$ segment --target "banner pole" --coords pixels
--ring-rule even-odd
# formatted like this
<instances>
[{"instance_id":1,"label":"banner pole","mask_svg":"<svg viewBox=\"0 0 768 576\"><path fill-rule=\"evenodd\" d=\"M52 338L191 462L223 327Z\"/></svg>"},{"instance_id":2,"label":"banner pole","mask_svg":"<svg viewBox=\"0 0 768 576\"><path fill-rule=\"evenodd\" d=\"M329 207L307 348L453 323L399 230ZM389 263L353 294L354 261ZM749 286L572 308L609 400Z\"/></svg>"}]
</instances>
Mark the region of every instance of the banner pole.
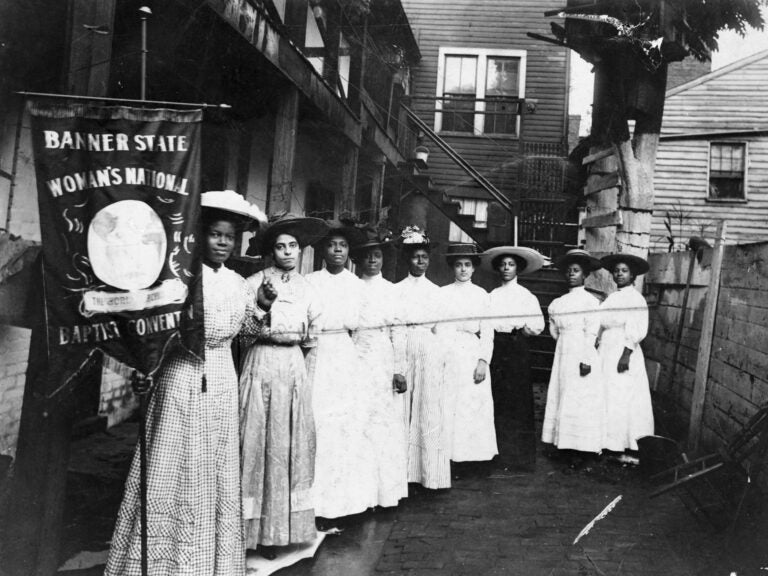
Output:
<instances>
[{"instance_id":1,"label":"banner pole","mask_svg":"<svg viewBox=\"0 0 768 576\"><path fill-rule=\"evenodd\" d=\"M200 108L208 108L231 109L231 105L223 103L219 104L168 101L122 98L115 98L95 96L89 96L66 94L46 93L23 91L17 91L16 94L27 97L59 99L82 101L100 102L153 105Z\"/></svg>"},{"instance_id":2,"label":"banner pole","mask_svg":"<svg viewBox=\"0 0 768 576\"><path fill-rule=\"evenodd\" d=\"M142 6L138 9L141 15L141 79L140 96L141 100L145 100L146 96L146 75L147 53L147 16L152 14L151 9L147 6Z\"/></svg>"},{"instance_id":3,"label":"banner pole","mask_svg":"<svg viewBox=\"0 0 768 576\"><path fill-rule=\"evenodd\" d=\"M141 570L142 576L148 576L148 558L147 537L148 533L147 526L147 458L146 451L147 447L146 436L146 413L147 405L146 396L142 395L140 398L139 436L140 440L140 488L141 540Z\"/></svg>"}]
</instances>

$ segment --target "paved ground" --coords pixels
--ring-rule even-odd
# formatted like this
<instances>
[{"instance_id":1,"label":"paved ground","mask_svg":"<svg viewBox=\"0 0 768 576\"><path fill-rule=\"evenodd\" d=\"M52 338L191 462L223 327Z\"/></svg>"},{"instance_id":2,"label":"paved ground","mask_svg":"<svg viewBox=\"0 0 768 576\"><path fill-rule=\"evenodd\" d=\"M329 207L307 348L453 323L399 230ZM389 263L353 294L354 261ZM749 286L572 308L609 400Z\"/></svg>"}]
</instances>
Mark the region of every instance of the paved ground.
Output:
<instances>
[{"instance_id":1,"label":"paved ground","mask_svg":"<svg viewBox=\"0 0 768 576\"><path fill-rule=\"evenodd\" d=\"M364 514L351 519L341 535L327 537L316 557L279 572L281 576L355 576L401 574L412 576L442 576L511 574L553 576L565 575L592 576L639 575L690 576L768 574L768 528L747 515L733 534L713 532L709 527L696 522L677 497L668 495L649 500L650 487L638 469L604 461L579 472L540 456L534 473L495 469L489 477L469 477L458 479L451 490L427 491L413 487L412 494L397 509ZM135 438L136 424L124 424L106 433L96 434L75 443L69 480L67 518L62 554L65 559L85 550L106 551ZM575 546L572 542L583 527L618 495L623 499ZM88 569L60 571L58 576L96 576L104 566Z\"/></svg>"}]
</instances>

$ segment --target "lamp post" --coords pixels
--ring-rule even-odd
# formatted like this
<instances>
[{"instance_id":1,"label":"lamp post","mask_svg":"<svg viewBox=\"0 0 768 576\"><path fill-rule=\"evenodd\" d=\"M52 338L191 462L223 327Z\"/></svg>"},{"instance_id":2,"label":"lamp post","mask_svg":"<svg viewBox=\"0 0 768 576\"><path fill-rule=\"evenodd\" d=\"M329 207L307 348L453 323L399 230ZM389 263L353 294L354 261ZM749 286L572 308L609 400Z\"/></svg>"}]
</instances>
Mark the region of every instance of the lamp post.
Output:
<instances>
[{"instance_id":1,"label":"lamp post","mask_svg":"<svg viewBox=\"0 0 768 576\"><path fill-rule=\"evenodd\" d=\"M146 100L146 72L147 48L147 17L153 13L148 6L142 6L138 9L141 16L141 74L140 100Z\"/></svg>"}]
</instances>

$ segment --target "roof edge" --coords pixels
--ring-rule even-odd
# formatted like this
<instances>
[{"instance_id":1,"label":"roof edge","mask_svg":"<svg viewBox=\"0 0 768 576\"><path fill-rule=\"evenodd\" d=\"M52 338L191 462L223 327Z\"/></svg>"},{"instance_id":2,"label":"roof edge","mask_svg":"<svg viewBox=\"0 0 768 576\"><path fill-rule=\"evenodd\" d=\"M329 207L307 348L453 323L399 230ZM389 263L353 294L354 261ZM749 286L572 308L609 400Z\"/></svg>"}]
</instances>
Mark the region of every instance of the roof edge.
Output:
<instances>
[{"instance_id":1,"label":"roof edge","mask_svg":"<svg viewBox=\"0 0 768 576\"><path fill-rule=\"evenodd\" d=\"M723 67L678 86L666 92L666 97L672 96L709 81L765 58L768 57L768 49L764 50L731 63Z\"/></svg>"}]
</instances>

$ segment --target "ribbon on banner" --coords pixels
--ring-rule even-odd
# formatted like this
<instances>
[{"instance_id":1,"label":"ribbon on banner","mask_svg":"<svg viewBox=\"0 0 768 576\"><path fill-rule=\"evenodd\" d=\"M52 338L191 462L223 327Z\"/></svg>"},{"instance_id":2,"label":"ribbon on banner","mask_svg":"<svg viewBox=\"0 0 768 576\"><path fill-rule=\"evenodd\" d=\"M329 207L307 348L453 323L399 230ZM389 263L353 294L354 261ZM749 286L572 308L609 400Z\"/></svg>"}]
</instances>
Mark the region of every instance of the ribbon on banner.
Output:
<instances>
[{"instance_id":1,"label":"ribbon on banner","mask_svg":"<svg viewBox=\"0 0 768 576\"><path fill-rule=\"evenodd\" d=\"M32 120L32 138L36 170L44 265L45 325L51 370L57 373L54 394L63 389L99 350L148 376L158 370L168 346L175 340L200 359L204 354L203 313L198 235L200 200L200 147L202 110L184 111L101 106L90 104L53 104L31 101L27 103Z\"/></svg>"}]
</instances>

